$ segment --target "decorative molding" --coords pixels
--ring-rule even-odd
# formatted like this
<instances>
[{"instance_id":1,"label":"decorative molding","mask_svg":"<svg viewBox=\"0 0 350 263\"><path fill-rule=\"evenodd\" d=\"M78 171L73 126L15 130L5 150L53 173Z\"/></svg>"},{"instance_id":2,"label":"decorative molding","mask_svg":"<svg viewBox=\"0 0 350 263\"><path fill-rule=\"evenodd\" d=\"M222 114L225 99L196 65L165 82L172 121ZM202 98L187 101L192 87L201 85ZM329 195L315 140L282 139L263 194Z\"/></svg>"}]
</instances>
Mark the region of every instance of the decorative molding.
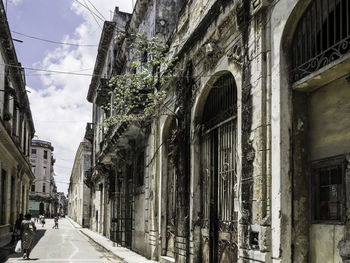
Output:
<instances>
[{"instance_id":1,"label":"decorative molding","mask_svg":"<svg viewBox=\"0 0 350 263\"><path fill-rule=\"evenodd\" d=\"M254 15L257 13L263 8L269 5L270 0L252 0L251 3L251 14Z\"/></svg>"},{"instance_id":2,"label":"decorative molding","mask_svg":"<svg viewBox=\"0 0 350 263\"><path fill-rule=\"evenodd\" d=\"M240 39L236 41L236 42L233 46L229 51L227 55L228 58L239 66L242 67L243 63L242 58L242 44L241 39Z\"/></svg>"}]
</instances>

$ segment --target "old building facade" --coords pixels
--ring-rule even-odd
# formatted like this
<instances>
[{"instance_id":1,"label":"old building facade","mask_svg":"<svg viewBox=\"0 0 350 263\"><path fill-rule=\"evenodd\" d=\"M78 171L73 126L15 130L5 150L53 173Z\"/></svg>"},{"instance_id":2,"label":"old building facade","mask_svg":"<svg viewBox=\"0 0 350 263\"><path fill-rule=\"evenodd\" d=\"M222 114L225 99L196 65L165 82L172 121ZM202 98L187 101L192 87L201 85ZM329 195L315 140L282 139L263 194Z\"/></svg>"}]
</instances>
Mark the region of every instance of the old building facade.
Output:
<instances>
[{"instance_id":1,"label":"old building facade","mask_svg":"<svg viewBox=\"0 0 350 263\"><path fill-rule=\"evenodd\" d=\"M93 103L94 122L92 180L96 203L94 210L95 230L124 246L160 262L318 262L347 262L350 258L347 249L350 239L348 218L350 205L349 199L350 123L349 55L350 9L348 0L250 0L244 1L218 0L170 1L138 0L132 15L122 14L123 20L106 23L101 39L94 75L89 89L88 100ZM114 74L128 73L130 63L122 45L115 45L112 37L121 32L132 33L144 33L149 37L158 36L170 44L169 55L177 58L177 66L172 79L162 88L167 90L167 109L161 117L153 119L147 128L133 123L120 123L109 129L97 128L109 113L102 111L109 89L105 82Z\"/></svg>"},{"instance_id":2,"label":"old building facade","mask_svg":"<svg viewBox=\"0 0 350 263\"><path fill-rule=\"evenodd\" d=\"M57 193L58 197L58 203L57 212L60 216L64 216L68 214L68 201L66 196L64 192L59 192Z\"/></svg>"},{"instance_id":3,"label":"old building facade","mask_svg":"<svg viewBox=\"0 0 350 263\"><path fill-rule=\"evenodd\" d=\"M35 131L28 99L25 88L25 83L24 70L18 62L6 16L4 7L2 1L0 1L0 36L1 40L0 47L0 216L0 245L8 242L16 219L20 213L26 213L28 210L28 194L30 185L34 178L29 161L29 153L30 143Z\"/></svg>"},{"instance_id":4,"label":"old building facade","mask_svg":"<svg viewBox=\"0 0 350 263\"><path fill-rule=\"evenodd\" d=\"M32 182L29 194L29 210L33 216L44 215L48 217L53 216L57 213L58 198L57 195L57 189L54 178L54 166L55 160L53 156L54 147L52 146L51 142L36 139L31 141L31 149L30 160L33 172L35 176L35 180Z\"/></svg>"},{"instance_id":5,"label":"old building facade","mask_svg":"<svg viewBox=\"0 0 350 263\"><path fill-rule=\"evenodd\" d=\"M70 179L70 183L68 191L68 215L75 221L84 227L89 227L90 219L91 215L90 206L90 190L85 182L86 178L86 173L91 171L91 143L87 140L83 140L85 141L81 142L76 153L71 175Z\"/></svg>"}]
</instances>

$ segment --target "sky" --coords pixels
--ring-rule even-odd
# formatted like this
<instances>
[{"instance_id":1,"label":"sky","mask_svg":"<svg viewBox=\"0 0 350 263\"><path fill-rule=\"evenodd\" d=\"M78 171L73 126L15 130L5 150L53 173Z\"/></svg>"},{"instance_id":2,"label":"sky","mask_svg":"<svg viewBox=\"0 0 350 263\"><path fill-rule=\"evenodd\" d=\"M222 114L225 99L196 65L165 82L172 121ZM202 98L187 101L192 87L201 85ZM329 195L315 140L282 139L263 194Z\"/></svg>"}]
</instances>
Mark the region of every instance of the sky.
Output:
<instances>
[{"instance_id":1,"label":"sky","mask_svg":"<svg viewBox=\"0 0 350 263\"><path fill-rule=\"evenodd\" d=\"M51 142L54 149L54 157L56 161L54 167L56 184L59 192L67 193L73 164L77 149L84 136L86 123L92 121L92 105L86 99L87 94L96 58L98 45L104 20L111 20L112 11L117 5L121 11L132 13L133 0L2 0L7 10L7 17L13 38L24 42L14 41L18 60L25 69L28 95L36 132L34 138ZM57 44L31 38L32 37L39 38L56 42L74 44L74 45ZM60 74L47 71L71 72L75 74Z\"/></svg>"}]
</instances>

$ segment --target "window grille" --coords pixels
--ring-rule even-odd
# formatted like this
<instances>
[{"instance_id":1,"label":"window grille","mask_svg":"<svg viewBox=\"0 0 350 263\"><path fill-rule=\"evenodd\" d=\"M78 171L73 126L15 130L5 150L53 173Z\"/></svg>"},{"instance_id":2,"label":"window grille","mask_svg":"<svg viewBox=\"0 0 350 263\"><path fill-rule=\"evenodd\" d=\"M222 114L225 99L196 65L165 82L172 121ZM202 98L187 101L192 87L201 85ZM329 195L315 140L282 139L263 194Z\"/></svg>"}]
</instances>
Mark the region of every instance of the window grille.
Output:
<instances>
[{"instance_id":1,"label":"window grille","mask_svg":"<svg viewBox=\"0 0 350 263\"><path fill-rule=\"evenodd\" d=\"M322 222L327 221L333 222L336 221L344 221L345 212L344 214L345 206L345 193L344 189L345 185L345 167L344 156L340 156L326 159L314 162L312 169L312 177L313 181L312 184L313 206L314 210L313 215L313 220Z\"/></svg>"},{"instance_id":2,"label":"window grille","mask_svg":"<svg viewBox=\"0 0 350 263\"><path fill-rule=\"evenodd\" d=\"M313 0L304 13L297 26L293 37L291 54L292 58L291 82L295 82L322 68L339 59L350 51L350 0Z\"/></svg>"},{"instance_id":3,"label":"window grille","mask_svg":"<svg viewBox=\"0 0 350 263\"><path fill-rule=\"evenodd\" d=\"M235 81L231 73L227 73L222 76L216 81L211 90L209 94L206 102L204 111L203 116L203 123L206 129L210 128L231 117L235 115L237 106L236 101L236 86Z\"/></svg>"}]
</instances>

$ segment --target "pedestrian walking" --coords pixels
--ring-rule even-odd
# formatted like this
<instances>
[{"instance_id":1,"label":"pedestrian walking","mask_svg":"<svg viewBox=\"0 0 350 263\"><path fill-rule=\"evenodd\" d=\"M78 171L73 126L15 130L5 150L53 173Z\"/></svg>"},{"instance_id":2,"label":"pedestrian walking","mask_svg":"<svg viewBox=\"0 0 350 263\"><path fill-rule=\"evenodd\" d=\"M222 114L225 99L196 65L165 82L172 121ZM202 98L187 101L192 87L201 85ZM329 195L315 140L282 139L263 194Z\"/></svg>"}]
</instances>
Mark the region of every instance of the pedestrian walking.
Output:
<instances>
[{"instance_id":1,"label":"pedestrian walking","mask_svg":"<svg viewBox=\"0 0 350 263\"><path fill-rule=\"evenodd\" d=\"M42 227L46 226L45 225L45 218L43 214L40 219L42 224Z\"/></svg>"},{"instance_id":2,"label":"pedestrian walking","mask_svg":"<svg viewBox=\"0 0 350 263\"><path fill-rule=\"evenodd\" d=\"M23 214L21 213L17 219L15 223L14 231L13 232L12 243L21 239L21 224L24 218L23 219Z\"/></svg>"},{"instance_id":3,"label":"pedestrian walking","mask_svg":"<svg viewBox=\"0 0 350 263\"><path fill-rule=\"evenodd\" d=\"M32 249L33 243L33 241L35 234L36 229L35 224L31 219L31 213L30 215L29 213L25 215L25 219L22 221L21 226L22 247L23 253L23 259L29 259L30 253Z\"/></svg>"},{"instance_id":4,"label":"pedestrian walking","mask_svg":"<svg viewBox=\"0 0 350 263\"><path fill-rule=\"evenodd\" d=\"M54 228L58 229L58 216L56 215L54 219L54 227L53 225L52 230Z\"/></svg>"}]
</instances>

